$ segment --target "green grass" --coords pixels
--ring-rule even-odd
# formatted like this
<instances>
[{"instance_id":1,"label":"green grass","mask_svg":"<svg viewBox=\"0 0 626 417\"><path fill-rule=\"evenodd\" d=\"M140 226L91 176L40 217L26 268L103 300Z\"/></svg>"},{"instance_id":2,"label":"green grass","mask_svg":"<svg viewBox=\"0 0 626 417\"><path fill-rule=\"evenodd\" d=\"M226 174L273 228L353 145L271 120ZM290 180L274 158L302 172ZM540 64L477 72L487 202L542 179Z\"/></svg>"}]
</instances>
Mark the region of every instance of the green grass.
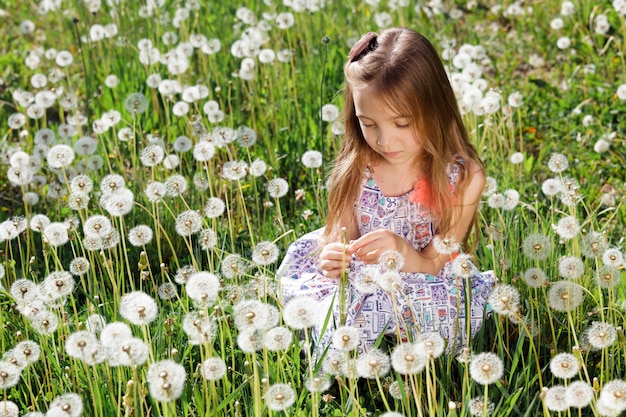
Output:
<instances>
[{"instance_id":1,"label":"green grass","mask_svg":"<svg viewBox=\"0 0 626 417\"><path fill-rule=\"evenodd\" d=\"M168 2L147 17L141 1L103 2L96 14L89 11L84 1L63 1L59 7L41 15L33 3L9 2L0 7L0 261L4 291L0 292L0 346L5 362L0 362L0 386L4 400L16 403L21 416L29 411L46 412L61 394L76 393L83 399L84 415L380 415L389 410L408 416L470 416L470 400L487 396L493 404L492 416L608 415L596 404L602 390L612 380L626 380L623 263L615 270L616 284L608 290L598 286L596 279L604 274L602 253L599 256L583 256L586 236L596 231L606 237L607 247L623 251L626 102L617 96L618 87L626 82L625 22L609 1L576 1L574 15L562 16L563 28L551 29L551 20L560 16L561 1L524 2L522 15L511 14L513 2L443 2L443 13L413 6L394 8L385 0L375 7L362 2L327 1L318 11L295 11L280 2L212 2L190 12L188 19L173 23L182 2ZM486 388L469 377L469 365L450 354L428 361L427 371L407 377L393 371L376 381L351 375L321 375L306 358L307 331L293 330L293 341L286 350L246 352L238 338L246 332L233 324L236 307L241 300L258 299L282 312L282 306L274 273L288 245L301 235L324 225L327 176L341 139L319 115L325 103L341 107L342 68L351 45L364 31L379 30L374 17L380 12L389 12L393 25L407 25L424 33L440 51L452 40L455 52L464 44L483 47L486 58L481 62L487 91L499 92L501 108L490 115L465 114L466 126L500 193L516 189L520 201L511 208L490 207L490 196L483 197L475 257L482 270L494 270L501 284L510 284L520 293L520 310L513 316L492 314L469 346L474 353L493 352L504 362L503 376ZM112 359L91 366L65 349L68 337L86 328L87 318L98 313L107 323L128 323L138 346L146 351L145 361L135 366L110 366ZM573 379L587 381L595 388L592 406L552 413L542 401L550 387L570 383L551 375L550 359L561 351L577 356L581 369ZM20 289L28 279L38 285L55 271L69 271L71 261L80 256L89 261L88 272L77 277L72 293L55 303L19 302ZM214 55L196 49L188 56L188 68L180 74L169 74L168 65L141 63L139 40L148 39L162 54L197 35L220 40L222 48ZM211 133L217 126L236 130L246 126L256 134L256 143L246 148L238 141L219 147L208 162L195 161L192 152L177 152L173 143L182 135L199 142L198 128ZM564 279L559 275L559 260L566 255L581 258L585 271L573 281L583 289L584 301L569 313L557 311L547 302L553 283ZM35 146L35 134L45 127L57 133L55 143L73 145L80 137L91 136L97 142L93 156L78 155L68 168L52 169L46 161L44 149ZM265 39L260 48L292 52L287 60L265 64L256 59L250 81L238 76L244 58L233 56L230 46L258 25ZM28 110L14 98L14 92L48 90L74 94L76 108L64 109L56 100L40 119L27 117L23 126L10 128L9 117ZM148 374L152 366L168 358L182 365L187 376L176 400L161 402L150 390ZM177 273L185 265L218 275L222 287L215 302L198 309ZM76 219L78 227L69 229L69 242L55 248L39 232L27 228L9 237L7 224L28 222L37 213L54 222ZM134 198L131 212L116 218L100 205L101 181L109 174L121 175ZM206 86L206 97L189 104L189 112L178 117L174 110L181 93L168 96L145 83L150 74L177 81L180 86ZM108 249L86 250L85 221L94 215L106 215L119 233L120 241ZM156 318L145 325L132 324L120 310L123 295L142 290L157 302ZM43 151L37 181L23 186L11 184L9 157L19 149L31 155ZM217 234L217 245L202 250L198 233L185 238L176 232L176 219L184 210L195 210L202 214L202 227ZM42 349L39 358L19 371L19 382L5 383L1 371L17 372L8 365L20 341L33 340ZM173 174L187 179L187 190L181 196L167 196L159 203L149 202L144 190L151 181L166 182ZM577 182L580 200L569 206L541 191L544 180L556 177ZM69 180L80 172L95 183L86 208L74 210L69 205ZM223 165L233 160L251 164L259 158L268 165L262 176L247 175L237 182L221 176ZM213 327L209 339L194 345L183 328L188 312L201 312ZM272 411L264 394L274 384L289 384L294 390L294 404L284 411ZM591 349L586 334L593 322L606 322L616 330L616 341L603 349ZM546 234L552 246L545 259L533 260L522 253L522 243L532 233ZM180 163L169 168L162 163L145 167L138 157L150 143L160 143L166 155L174 154ZM258 242L273 241L281 251L277 262L259 266L250 259ZM201 374L201 364L209 357L222 357L228 370L222 378L208 382ZM552 228L564 217L573 216L582 228L572 239L562 239ZM133 246L126 238L133 226L149 225L155 237L144 246ZM140 92L147 100L147 111L134 115L125 108L126 97ZM542 268L548 281L539 288L530 288L523 275L530 267ZM82 114L86 121L71 138L59 138L59 126ZM204 206L210 197L220 197L227 206L223 216L204 217ZM122 119L116 125L96 134L93 123L114 109ZM118 34L98 41L88 40L93 25L116 25ZM323 155L323 166L307 169L299 160L305 151L318 149ZM333 383L324 393L310 393L304 384L310 376L330 379ZM289 192L275 199L268 192L269 181L277 178L288 180ZM242 257L242 269L232 277L223 272L223 261L233 254ZM554 153L564 154L570 166L562 173L551 172L547 163ZM214 99L225 118L212 123L203 111L204 103ZM70 51L74 63L60 68L53 59L53 51ZM276 27L275 15L290 11L295 19L291 28ZM177 292L171 299L159 297L158 287L169 282ZM599 35L594 26L598 15L605 15L611 27ZM235 16L239 7L247 6L255 23L246 23ZM506 105L510 94L520 92L523 105L515 108ZM44 73L47 86L33 87L31 76ZM563 51L557 47L559 37L570 37L571 46ZM611 143L605 153L593 149L601 138ZM205 190L193 184L194 175L211 182ZM28 20L33 22L33 33L23 33L19 24ZM24 204L23 197L28 192L39 197L36 204ZM397 398L387 392L393 381L401 384ZM38 67L28 67L29 53L40 56ZM129 127L132 139L120 140L118 131ZM58 198L49 197L55 183L65 194ZM517 151L525 156L520 165L508 159ZM106 86L107 76L116 75L119 84ZM59 322L49 333L42 321ZM451 60L444 60L451 73L458 73ZM164 37L175 35L177 42L166 44ZM88 166L98 157L101 167ZM344 360L357 360L353 351ZM544 60L536 66L535 54Z\"/></svg>"}]
</instances>

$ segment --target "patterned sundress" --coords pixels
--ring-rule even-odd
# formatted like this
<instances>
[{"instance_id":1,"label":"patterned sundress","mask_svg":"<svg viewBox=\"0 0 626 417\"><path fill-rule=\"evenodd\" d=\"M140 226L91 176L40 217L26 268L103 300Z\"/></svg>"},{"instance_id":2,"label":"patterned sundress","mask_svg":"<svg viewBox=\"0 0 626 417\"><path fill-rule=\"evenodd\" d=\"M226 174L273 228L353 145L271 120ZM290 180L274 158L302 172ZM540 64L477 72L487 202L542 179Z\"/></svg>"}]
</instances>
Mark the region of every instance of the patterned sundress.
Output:
<instances>
[{"instance_id":1,"label":"patterned sundress","mask_svg":"<svg viewBox=\"0 0 626 417\"><path fill-rule=\"evenodd\" d=\"M451 261L446 263L438 275L400 272L403 287L394 294L387 293L380 288L364 292L355 283L366 268L371 267L353 258L349 266L345 305L347 309L345 324L357 328L362 339L358 349L361 353L371 348L382 333L399 335L404 339L413 340L417 333L437 331L447 340L447 350L451 352L463 346L467 337L467 322L472 335L478 331L488 311L487 299L495 281L493 271L481 272L472 264L470 277L454 275ZM303 295L313 297L320 305L319 321L312 331L317 349L322 350L330 345L333 331L339 322L339 279L330 279L323 276L319 263L320 242L323 235L323 229L318 229L301 237L291 244L277 273L281 281L283 304L294 297ZM354 207L360 235L383 228L390 230L406 239L417 250L425 249L435 234L432 211L423 204L410 202L410 192L400 196L390 197L384 196L367 170L360 185L360 195ZM452 189L456 183L459 171L458 164L449 164L448 176ZM465 289L466 282L471 285L469 309L465 305L467 295Z\"/></svg>"}]
</instances>

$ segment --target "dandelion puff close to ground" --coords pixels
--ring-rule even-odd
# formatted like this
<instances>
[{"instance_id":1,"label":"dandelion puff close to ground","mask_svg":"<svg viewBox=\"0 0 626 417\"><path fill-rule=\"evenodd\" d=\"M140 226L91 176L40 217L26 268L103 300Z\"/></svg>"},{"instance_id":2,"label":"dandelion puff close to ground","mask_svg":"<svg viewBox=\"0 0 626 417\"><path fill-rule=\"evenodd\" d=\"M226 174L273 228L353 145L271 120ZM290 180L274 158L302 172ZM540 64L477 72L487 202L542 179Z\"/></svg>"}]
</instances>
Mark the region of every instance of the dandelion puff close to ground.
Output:
<instances>
[{"instance_id":1,"label":"dandelion puff close to ground","mask_svg":"<svg viewBox=\"0 0 626 417\"><path fill-rule=\"evenodd\" d=\"M536 233L527 236L524 240L522 244L523 253L530 259L537 260L544 260L549 256L552 249L552 245L549 238L545 235Z\"/></svg>"},{"instance_id":2,"label":"dandelion puff close to ground","mask_svg":"<svg viewBox=\"0 0 626 417\"><path fill-rule=\"evenodd\" d=\"M559 353L552 358L550 362L550 369L553 375L558 378L564 379L568 379L572 378L577 375L580 367L580 365L577 359L573 354L567 353Z\"/></svg>"},{"instance_id":3,"label":"dandelion puff close to ground","mask_svg":"<svg viewBox=\"0 0 626 417\"><path fill-rule=\"evenodd\" d=\"M267 407L271 410L276 411L282 411L291 407L294 403L296 399L296 393L290 385L281 383L277 383L270 386L265 393L264 396Z\"/></svg>"},{"instance_id":4,"label":"dandelion puff close to ground","mask_svg":"<svg viewBox=\"0 0 626 417\"><path fill-rule=\"evenodd\" d=\"M156 401L166 402L178 399L182 394L184 387L187 374L185 368L181 365L171 360L161 360L150 365L147 372L147 378L150 396Z\"/></svg>"},{"instance_id":5,"label":"dandelion puff close to ground","mask_svg":"<svg viewBox=\"0 0 626 417\"><path fill-rule=\"evenodd\" d=\"M423 343L403 342L405 343L398 344L393 350L390 356L393 369L397 372L403 375L412 375L421 372L425 367L428 360L428 353Z\"/></svg>"},{"instance_id":6,"label":"dandelion puff close to ground","mask_svg":"<svg viewBox=\"0 0 626 417\"><path fill-rule=\"evenodd\" d=\"M291 299L285 303L283 310L283 320L287 326L293 329L304 329L312 327L317 321L319 310L318 303L314 298L306 296L299 296Z\"/></svg>"},{"instance_id":7,"label":"dandelion puff close to ground","mask_svg":"<svg viewBox=\"0 0 626 417\"><path fill-rule=\"evenodd\" d=\"M543 398L544 403L547 409L551 411L561 412L567 410L569 407L566 387L561 385L556 385L549 388L545 388L545 392L542 392Z\"/></svg>"},{"instance_id":8,"label":"dandelion puff close to ground","mask_svg":"<svg viewBox=\"0 0 626 417\"><path fill-rule=\"evenodd\" d=\"M347 325L348 326L341 326L335 329L332 336L332 343L335 348L341 351L350 351L356 349L360 343L360 335L359 331L355 327Z\"/></svg>"},{"instance_id":9,"label":"dandelion puff close to ground","mask_svg":"<svg viewBox=\"0 0 626 417\"><path fill-rule=\"evenodd\" d=\"M595 394L593 387L585 381L572 381L567 387L566 396L567 404L571 407L577 408L579 409L584 408L590 405L594 398Z\"/></svg>"},{"instance_id":10,"label":"dandelion puff close to ground","mask_svg":"<svg viewBox=\"0 0 626 417\"><path fill-rule=\"evenodd\" d=\"M133 291L122 296L120 303L120 315L133 324L140 325L146 325L156 319L158 314L158 307L154 299L143 291Z\"/></svg>"},{"instance_id":11,"label":"dandelion puff close to ground","mask_svg":"<svg viewBox=\"0 0 626 417\"><path fill-rule=\"evenodd\" d=\"M212 357L204 360L200 369L201 374L204 379L211 381L222 379L226 375L227 367L224 361L221 357Z\"/></svg>"},{"instance_id":12,"label":"dandelion puff close to ground","mask_svg":"<svg viewBox=\"0 0 626 417\"><path fill-rule=\"evenodd\" d=\"M509 284L498 284L493 289L489 296L488 301L495 313L505 315L512 315L516 316L519 312L520 308L520 294L516 287Z\"/></svg>"},{"instance_id":13,"label":"dandelion puff close to ground","mask_svg":"<svg viewBox=\"0 0 626 417\"><path fill-rule=\"evenodd\" d=\"M472 379L477 383L481 385L489 385L499 380L503 376L504 366L502 361L496 354L489 352L484 352L475 355L471 358L469 371Z\"/></svg>"},{"instance_id":14,"label":"dandelion puff close to ground","mask_svg":"<svg viewBox=\"0 0 626 417\"><path fill-rule=\"evenodd\" d=\"M566 312L576 309L583 301L583 292L580 286L570 281L565 280L552 283L548 292L548 303L551 308L557 311Z\"/></svg>"}]
</instances>

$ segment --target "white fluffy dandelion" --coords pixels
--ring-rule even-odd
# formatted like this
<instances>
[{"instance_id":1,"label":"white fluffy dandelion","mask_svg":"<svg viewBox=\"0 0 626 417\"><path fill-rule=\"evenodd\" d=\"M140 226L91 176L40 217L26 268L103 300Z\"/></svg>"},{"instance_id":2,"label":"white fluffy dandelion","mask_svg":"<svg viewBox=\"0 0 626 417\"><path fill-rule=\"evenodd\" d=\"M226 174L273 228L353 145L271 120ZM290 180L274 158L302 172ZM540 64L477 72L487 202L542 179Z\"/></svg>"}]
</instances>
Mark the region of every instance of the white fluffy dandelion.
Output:
<instances>
[{"instance_id":1,"label":"white fluffy dandelion","mask_svg":"<svg viewBox=\"0 0 626 417\"><path fill-rule=\"evenodd\" d=\"M397 372L403 375L412 375L421 372L426 366L428 359L428 353L423 343L404 342L395 346L390 356L393 369Z\"/></svg>"},{"instance_id":2,"label":"white fluffy dandelion","mask_svg":"<svg viewBox=\"0 0 626 417\"><path fill-rule=\"evenodd\" d=\"M269 265L277 261L279 255L279 251L278 246L274 243L270 241L262 241L257 244L254 249L252 256L252 261L256 264L262 266Z\"/></svg>"},{"instance_id":3,"label":"white fluffy dandelion","mask_svg":"<svg viewBox=\"0 0 626 417\"><path fill-rule=\"evenodd\" d=\"M341 351L351 351L355 349L359 346L360 342L360 335L358 329L352 326L347 325L343 326L337 327L333 333L332 338L332 343L334 348Z\"/></svg>"},{"instance_id":4,"label":"white fluffy dandelion","mask_svg":"<svg viewBox=\"0 0 626 417\"><path fill-rule=\"evenodd\" d=\"M120 315L133 324L140 325L146 325L156 319L158 312L158 308L154 299L143 291L133 291L122 296L120 303Z\"/></svg>"},{"instance_id":5,"label":"white fluffy dandelion","mask_svg":"<svg viewBox=\"0 0 626 417\"><path fill-rule=\"evenodd\" d=\"M490 352L484 352L473 356L470 362L470 367L469 369L471 378L477 383L481 385L489 385L499 380L502 376L504 368L502 360L495 354Z\"/></svg>"},{"instance_id":6,"label":"white fluffy dandelion","mask_svg":"<svg viewBox=\"0 0 626 417\"><path fill-rule=\"evenodd\" d=\"M280 198L286 195L289 189L289 185L288 185L287 181L281 178L275 178L270 181L267 186L268 192L271 198Z\"/></svg>"},{"instance_id":7,"label":"white fluffy dandelion","mask_svg":"<svg viewBox=\"0 0 626 417\"><path fill-rule=\"evenodd\" d=\"M572 311L582 303L583 299L583 293L580 286L570 281L565 280L552 283L548 292L548 303L551 308L557 311L564 312Z\"/></svg>"},{"instance_id":8,"label":"white fluffy dandelion","mask_svg":"<svg viewBox=\"0 0 626 417\"><path fill-rule=\"evenodd\" d=\"M221 357L211 357L204 360L201 365L200 372L203 378L210 381L213 381L221 379L225 376L227 369L226 365L224 361Z\"/></svg>"},{"instance_id":9,"label":"white fluffy dandelion","mask_svg":"<svg viewBox=\"0 0 626 417\"><path fill-rule=\"evenodd\" d=\"M186 371L183 366L171 360L162 360L151 364L148 369L147 373L147 377L150 395L155 401L166 402L177 399L181 396L183 391L186 377Z\"/></svg>"},{"instance_id":10,"label":"white fluffy dandelion","mask_svg":"<svg viewBox=\"0 0 626 417\"><path fill-rule=\"evenodd\" d=\"M577 375L580 368L580 365L577 359L573 354L564 352L556 355L551 359L550 364L550 369L553 375L558 378L565 379L570 379Z\"/></svg>"},{"instance_id":11,"label":"white fluffy dandelion","mask_svg":"<svg viewBox=\"0 0 626 417\"><path fill-rule=\"evenodd\" d=\"M299 296L291 299L284 305L283 312L283 320L287 326L293 329L304 329L312 327L316 323L319 312L318 302L314 298L307 296Z\"/></svg>"}]
</instances>

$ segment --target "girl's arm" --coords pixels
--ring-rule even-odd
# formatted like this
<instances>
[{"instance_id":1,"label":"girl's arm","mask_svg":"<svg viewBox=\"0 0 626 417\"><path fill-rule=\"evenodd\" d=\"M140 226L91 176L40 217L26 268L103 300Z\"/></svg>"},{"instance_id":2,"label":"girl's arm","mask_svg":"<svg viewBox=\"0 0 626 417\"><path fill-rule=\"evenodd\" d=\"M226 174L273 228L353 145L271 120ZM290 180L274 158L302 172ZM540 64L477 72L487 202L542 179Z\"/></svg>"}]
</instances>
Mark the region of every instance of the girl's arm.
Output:
<instances>
[{"instance_id":1,"label":"girl's arm","mask_svg":"<svg viewBox=\"0 0 626 417\"><path fill-rule=\"evenodd\" d=\"M421 251L415 250L412 245L403 238L392 231L381 229L366 234L353 242L350 248L357 258L367 263L377 263L381 253L386 250L396 250L404 257L404 265L401 271L408 272L418 272L436 275L440 272L446 262L451 260L451 254L441 254L437 252L432 242ZM472 220L479 204L485 181L484 171L477 166L472 166L473 172L472 178L461 198L458 199L452 214L452 227L446 236L437 236L440 240L447 239L453 242L461 242L465 237L471 225Z\"/></svg>"}]
</instances>

